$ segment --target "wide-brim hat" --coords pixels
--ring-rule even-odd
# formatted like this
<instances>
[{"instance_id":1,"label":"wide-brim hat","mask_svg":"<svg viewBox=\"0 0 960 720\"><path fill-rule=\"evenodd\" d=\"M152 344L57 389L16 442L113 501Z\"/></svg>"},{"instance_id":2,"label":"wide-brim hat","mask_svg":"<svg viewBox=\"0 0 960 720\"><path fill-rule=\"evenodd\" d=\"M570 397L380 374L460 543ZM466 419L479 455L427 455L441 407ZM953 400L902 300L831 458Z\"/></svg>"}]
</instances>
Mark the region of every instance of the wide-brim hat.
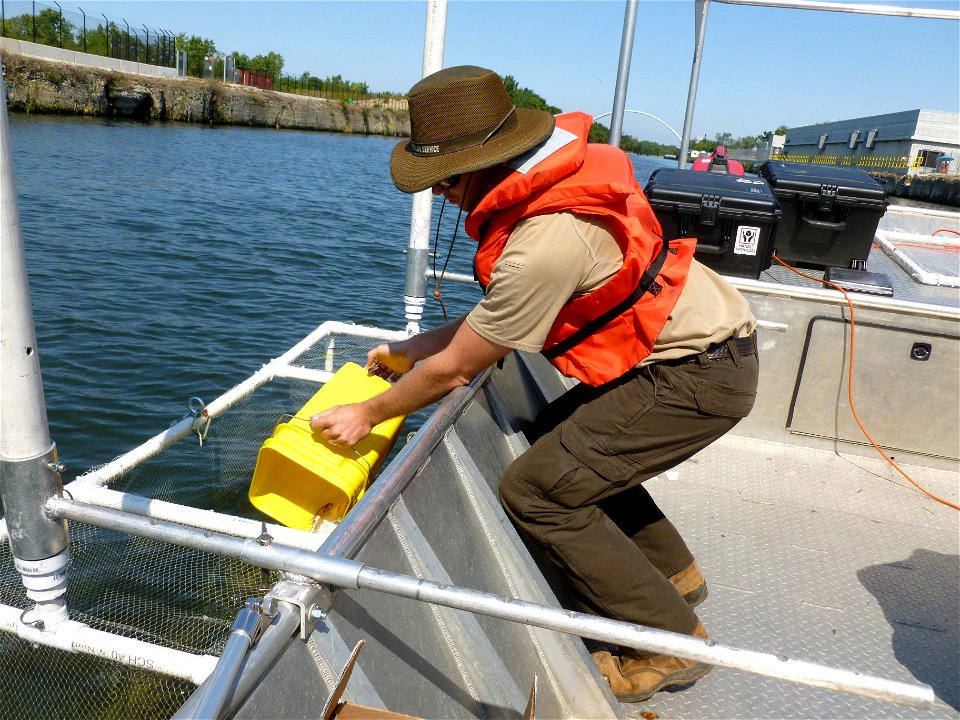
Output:
<instances>
[{"instance_id":1,"label":"wide-brim hat","mask_svg":"<svg viewBox=\"0 0 960 720\"><path fill-rule=\"evenodd\" d=\"M447 178L497 165L520 155L546 140L554 130L555 118L548 112L514 107L500 77L491 70L473 66L459 66L445 69L426 77L411 88L408 95L412 139L400 143L394 148L391 159L391 173L394 184L401 191L411 193L426 189Z\"/></svg>"}]
</instances>

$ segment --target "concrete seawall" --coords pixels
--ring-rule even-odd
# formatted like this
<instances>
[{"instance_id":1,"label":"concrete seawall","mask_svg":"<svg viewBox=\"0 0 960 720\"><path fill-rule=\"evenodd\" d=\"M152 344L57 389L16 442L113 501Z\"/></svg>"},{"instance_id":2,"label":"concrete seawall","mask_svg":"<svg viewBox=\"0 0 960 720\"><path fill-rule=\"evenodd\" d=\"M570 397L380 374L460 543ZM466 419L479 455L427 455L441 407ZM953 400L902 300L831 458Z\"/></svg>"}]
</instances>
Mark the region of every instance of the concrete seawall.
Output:
<instances>
[{"instance_id":1,"label":"concrete seawall","mask_svg":"<svg viewBox=\"0 0 960 720\"><path fill-rule=\"evenodd\" d=\"M5 50L2 54L7 106L10 112L114 117L150 120L192 122L382 135L404 137L409 135L409 115L404 111L379 107L374 101L351 103L295 95L191 78L170 79L125 73L65 62L56 62L18 54Z\"/></svg>"},{"instance_id":2,"label":"concrete seawall","mask_svg":"<svg viewBox=\"0 0 960 720\"><path fill-rule=\"evenodd\" d=\"M960 178L956 175L928 174L909 176L903 174L891 173L871 172L870 174L883 186L888 195L947 206L960 207Z\"/></svg>"}]
</instances>

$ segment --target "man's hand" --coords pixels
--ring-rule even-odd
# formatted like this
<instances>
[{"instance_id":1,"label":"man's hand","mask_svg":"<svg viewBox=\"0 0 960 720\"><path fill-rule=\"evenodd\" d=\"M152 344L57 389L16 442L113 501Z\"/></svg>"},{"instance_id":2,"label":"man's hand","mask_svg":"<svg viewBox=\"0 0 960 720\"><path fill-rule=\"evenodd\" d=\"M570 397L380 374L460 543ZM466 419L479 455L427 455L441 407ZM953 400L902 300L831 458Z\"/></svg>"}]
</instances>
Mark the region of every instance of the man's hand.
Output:
<instances>
[{"instance_id":1,"label":"man's hand","mask_svg":"<svg viewBox=\"0 0 960 720\"><path fill-rule=\"evenodd\" d=\"M408 351L405 343L380 344L369 351L365 368L369 373L391 381L396 381L404 374L412 369L417 359Z\"/></svg>"},{"instance_id":2,"label":"man's hand","mask_svg":"<svg viewBox=\"0 0 960 720\"><path fill-rule=\"evenodd\" d=\"M334 407L314 415L310 418L310 426L315 430L319 430L322 437L332 445L352 447L370 434L374 425L365 415L361 404L349 404Z\"/></svg>"}]
</instances>

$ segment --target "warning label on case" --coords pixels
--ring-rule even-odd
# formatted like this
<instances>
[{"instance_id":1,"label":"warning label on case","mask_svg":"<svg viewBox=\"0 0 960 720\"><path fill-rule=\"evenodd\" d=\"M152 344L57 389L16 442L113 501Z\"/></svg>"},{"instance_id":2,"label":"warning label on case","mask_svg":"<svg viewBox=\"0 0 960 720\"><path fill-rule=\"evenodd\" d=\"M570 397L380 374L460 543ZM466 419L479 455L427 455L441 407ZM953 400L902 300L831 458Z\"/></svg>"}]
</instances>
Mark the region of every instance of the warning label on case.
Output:
<instances>
[{"instance_id":1,"label":"warning label on case","mask_svg":"<svg viewBox=\"0 0 960 720\"><path fill-rule=\"evenodd\" d=\"M761 229L758 227L744 226L740 226L737 231L734 248L734 254L755 256L758 252L759 240Z\"/></svg>"}]
</instances>

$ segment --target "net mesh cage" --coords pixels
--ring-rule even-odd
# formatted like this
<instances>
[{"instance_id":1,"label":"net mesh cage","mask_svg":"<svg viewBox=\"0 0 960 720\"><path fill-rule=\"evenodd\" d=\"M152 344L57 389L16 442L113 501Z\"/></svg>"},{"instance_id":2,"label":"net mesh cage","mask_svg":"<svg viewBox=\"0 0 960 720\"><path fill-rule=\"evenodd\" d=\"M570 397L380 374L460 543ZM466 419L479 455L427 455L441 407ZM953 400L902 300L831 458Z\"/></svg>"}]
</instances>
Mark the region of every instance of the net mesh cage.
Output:
<instances>
[{"instance_id":1,"label":"net mesh cage","mask_svg":"<svg viewBox=\"0 0 960 720\"><path fill-rule=\"evenodd\" d=\"M274 583L277 576L229 559L71 521L67 595L70 618L100 630L196 654L220 655L235 617L247 598L262 596L264 582ZM279 379L266 383L214 420L204 443L193 434L109 483L112 489L257 520L271 520L251 506L246 496L260 447L284 416L294 414L318 388L306 381ZM192 683L119 662L31 644L10 633L0 633L0 718L72 718L123 719L171 717L195 690ZM291 364L310 369L329 369L331 340L335 349L334 369L349 360L363 365L371 339L338 333L323 337ZM21 608L30 607L7 542L0 549L0 603ZM407 430L423 421L415 416L408 419Z\"/></svg>"}]
</instances>

